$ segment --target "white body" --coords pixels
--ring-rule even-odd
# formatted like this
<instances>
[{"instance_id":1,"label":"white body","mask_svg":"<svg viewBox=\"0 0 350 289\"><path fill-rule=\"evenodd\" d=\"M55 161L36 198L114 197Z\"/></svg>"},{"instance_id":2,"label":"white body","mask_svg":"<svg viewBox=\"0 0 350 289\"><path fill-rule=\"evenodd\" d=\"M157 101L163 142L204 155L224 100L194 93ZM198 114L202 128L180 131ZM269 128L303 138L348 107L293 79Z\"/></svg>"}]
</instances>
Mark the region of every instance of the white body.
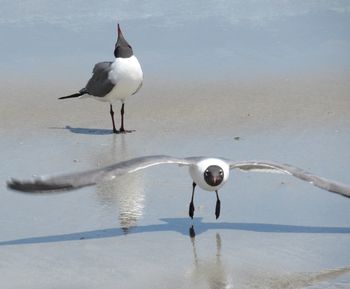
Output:
<instances>
[{"instance_id":1,"label":"white body","mask_svg":"<svg viewBox=\"0 0 350 289\"><path fill-rule=\"evenodd\" d=\"M135 93L139 88L142 84L143 80L143 73L139 62L134 55L128 58L116 58L111 66L111 70L108 76L109 80L115 85L113 89L104 97L96 97L96 99L103 101L107 101L112 103L118 100L124 102L127 97Z\"/></svg>"},{"instance_id":2,"label":"white body","mask_svg":"<svg viewBox=\"0 0 350 289\"><path fill-rule=\"evenodd\" d=\"M196 165L191 165L189 168L189 172L194 182L201 188L207 191L214 191L219 189L225 184L229 177L229 175L230 169L228 163L220 159L214 158L209 158L198 162ZM224 178L220 185L216 186L211 186L205 182L204 175L205 170L210 166L211 166L214 165L218 166L222 168L224 173Z\"/></svg>"}]
</instances>

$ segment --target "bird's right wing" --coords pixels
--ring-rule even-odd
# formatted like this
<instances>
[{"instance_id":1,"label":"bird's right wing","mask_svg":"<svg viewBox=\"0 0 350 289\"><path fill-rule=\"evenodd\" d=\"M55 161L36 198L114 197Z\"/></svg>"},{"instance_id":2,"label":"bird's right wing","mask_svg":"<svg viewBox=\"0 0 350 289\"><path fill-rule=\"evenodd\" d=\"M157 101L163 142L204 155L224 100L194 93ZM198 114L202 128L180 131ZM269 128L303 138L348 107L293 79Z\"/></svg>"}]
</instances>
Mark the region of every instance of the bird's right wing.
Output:
<instances>
[{"instance_id":1,"label":"bird's right wing","mask_svg":"<svg viewBox=\"0 0 350 289\"><path fill-rule=\"evenodd\" d=\"M22 180L12 179L7 182L7 186L11 189L24 192L36 192L59 191L67 191L77 189L82 187L94 185L100 182L111 180L117 177L128 173L132 173L152 166L164 164L192 165L194 162L190 159L175 158L170 156L158 155L160 156L149 156L137 158L121 162L108 166L97 169L87 171L68 174L36 177L30 180Z\"/></svg>"},{"instance_id":2,"label":"bird's right wing","mask_svg":"<svg viewBox=\"0 0 350 289\"><path fill-rule=\"evenodd\" d=\"M321 177L315 175L300 168L291 165L285 164L280 164L275 162L267 161L247 161L243 162L230 162L230 169L238 169L244 171L282 173L291 175L304 181L306 181L322 189L350 198L350 187L346 185Z\"/></svg>"}]
</instances>

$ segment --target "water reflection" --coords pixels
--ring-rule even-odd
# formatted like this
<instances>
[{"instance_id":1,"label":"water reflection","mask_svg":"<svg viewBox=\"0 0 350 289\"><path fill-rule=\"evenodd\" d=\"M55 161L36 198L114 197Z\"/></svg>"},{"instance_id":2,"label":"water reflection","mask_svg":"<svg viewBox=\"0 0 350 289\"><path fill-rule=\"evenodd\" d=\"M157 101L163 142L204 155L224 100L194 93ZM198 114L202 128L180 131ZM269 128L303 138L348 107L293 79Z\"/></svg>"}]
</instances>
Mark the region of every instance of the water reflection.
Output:
<instances>
[{"instance_id":1,"label":"water reflection","mask_svg":"<svg viewBox=\"0 0 350 289\"><path fill-rule=\"evenodd\" d=\"M137 221L142 217L144 208L145 197L143 179L138 175L128 175L110 182L106 182L101 184L96 187L96 192L99 199L109 211L112 211L111 214L118 212L118 218L121 228L127 233L129 228L137 225Z\"/></svg>"},{"instance_id":2,"label":"water reflection","mask_svg":"<svg viewBox=\"0 0 350 289\"><path fill-rule=\"evenodd\" d=\"M227 273L225 266L221 259L222 241L219 233L216 233L215 240L216 245L215 256L213 253L213 258L204 260L200 258L197 252L194 226L192 225L189 230L189 233L191 241L194 261L194 268L191 274L191 278L194 286L201 288L219 289L228 288L234 288L230 277Z\"/></svg>"},{"instance_id":3,"label":"water reflection","mask_svg":"<svg viewBox=\"0 0 350 289\"><path fill-rule=\"evenodd\" d=\"M196 239L196 233L193 224L189 229L189 234L192 246L194 264L194 268L190 274L191 288L200 288L221 289L225 288L266 289L295 289L318 285L322 284L322 288L330 288L337 278L346 277L350 272L350 267L330 269L318 272L300 272L280 274L276 272L264 271L264 270L257 272L253 270L246 273L245 278L238 278L235 282L235 287L229 272L231 272L230 265L222 261L222 239L220 234L216 232L215 239L216 246L215 255L211 258L202 259L198 253ZM338 288L349 288L349 283L345 281L344 286Z\"/></svg>"},{"instance_id":4,"label":"water reflection","mask_svg":"<svg viewBox=\"0 0 350 289\"><path fill-rule=\"evenodd\" d=\"M123 176L123 178L118 178L112 181L101 183L96 186L96 195L99 201L104 207L104 209L112 215L116 214L118 211L118 219L121 227L126 234L130 227L137 225L137 221L141 218L143 214L145 198L144 183L142 174L135 173ZM94 156L94 166L101 167L116 162L135 157L136 156L128 151L127 141L125 135L113 135L112 142L107 150L102 150Z\"/></svg>"}]
</instances>

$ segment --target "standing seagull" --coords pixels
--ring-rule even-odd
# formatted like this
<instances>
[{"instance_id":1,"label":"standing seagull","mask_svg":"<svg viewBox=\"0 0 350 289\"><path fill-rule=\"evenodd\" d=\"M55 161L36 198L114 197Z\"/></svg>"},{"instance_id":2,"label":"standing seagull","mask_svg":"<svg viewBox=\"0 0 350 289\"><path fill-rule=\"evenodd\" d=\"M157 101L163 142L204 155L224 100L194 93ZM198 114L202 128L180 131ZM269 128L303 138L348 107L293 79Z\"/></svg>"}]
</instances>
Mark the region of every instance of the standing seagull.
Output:
<instances>
[{"instance_id":1,"label":"standing seagull","mask_svg":"<svg viewBox=\"0 0 350 289\"><path fill-rule=\"evenodd\" d=\"M142 85L143 81L143 73L140 64L137 59L133 54L132 46L126 41L118 23L118 38L116 43L114 52L115 60L112 62L100 62L95 65L93 69L93 75L87 83L86 86L77 93L68 96L60 97L59 99L75 98L80 97L92 97L98 100L108 102L110 103L110 114L112 119L113 129L113 133L123 133L132 132L124 129L124 105L127 97L138 92ZM115 126L114 115L112 104L119 99L122 102L121 113L121 125L118 131Z\"/></svg>"},{"instance_id":2,"label":"standing seagull","mask_svg":"<svg viewBox=\"0 0 350 289\"><path fill-rule=\"evenodd\" d=\"M350 186L349 186L319 177L301 169L290 165L277 163L269 161L249 161L237 162L220 158L195 157L181 158L177 158L169 156L160 155L158 156L149 156L132 159L101 168L93 170L62 175L48 176L38 177L31 180L19 180L13 179L7 182L7 186L11 189L24 192L42 192L47 191L72 190L87 186L91 186L103 181L112 180L119 176L130 173L153 166L163 164L177 164L181 166L188 166L190 175L193 181L191 201L189 207L189 215L192 219L194 215L194 193L196 185L207 191L215 191L217 199L215 213L217 219L220 214L220 201L218 191L226 182L229 177L230 170L235 169L247 171L274 172L288 174L300 179L308 182L322 189L350 198Z\"/></svg>"}]
</instances>

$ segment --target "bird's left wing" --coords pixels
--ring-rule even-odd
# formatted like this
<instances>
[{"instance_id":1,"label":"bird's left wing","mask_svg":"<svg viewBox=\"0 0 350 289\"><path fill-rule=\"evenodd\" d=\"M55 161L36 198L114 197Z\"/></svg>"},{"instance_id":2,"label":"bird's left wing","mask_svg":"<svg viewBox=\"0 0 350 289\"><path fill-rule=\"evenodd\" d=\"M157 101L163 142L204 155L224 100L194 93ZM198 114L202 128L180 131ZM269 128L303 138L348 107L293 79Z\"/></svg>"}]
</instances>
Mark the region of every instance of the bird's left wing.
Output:
<instances>
[{"instance_id":1,"label":"bird's left wing","mask_svg":"<svg viewBox=\"0 0 350 289\"><path fill-rule=\"evenodd\" d=\"M75 173L58 175L37 177L30 180L22 180L12 179L7 182L8 188L19 191L26 192L36 192L59 191L67 191L77 189L82 187L94 185L100 182L111 180L117 177L128 173L132 173L145 168L157 165L164 164L192 165L194 162L189 158L187 159L171 157L172 156L157 155L159 156L149 156L132 159L97 169Z\"/></svg>"},{"instance_id":2,"label":"bird's left wing","mask_svg":"<svg viewBox=\"0 0 350 289\"><path fill-rule=\"evenodd\" d=\"M308 182L322 189L350 198L350 186L343 184L321 177L315 175L300 168L286 164L281 164L273 162L267 161L247 161L245 162L230 162L230 169L238 169L244 171L248 171L280 173L288 174L300 179Z\"/></svg>"}]
</instances>

